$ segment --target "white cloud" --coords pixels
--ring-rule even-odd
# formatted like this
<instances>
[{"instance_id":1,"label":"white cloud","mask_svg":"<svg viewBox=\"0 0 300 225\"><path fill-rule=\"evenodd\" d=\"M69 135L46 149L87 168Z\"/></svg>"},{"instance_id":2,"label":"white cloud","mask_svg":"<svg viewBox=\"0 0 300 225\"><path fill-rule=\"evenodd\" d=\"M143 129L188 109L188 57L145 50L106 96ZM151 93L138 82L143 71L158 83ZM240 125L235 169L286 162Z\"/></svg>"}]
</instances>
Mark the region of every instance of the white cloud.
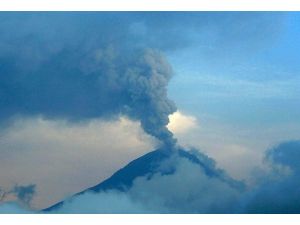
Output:
<instances>
[{"instance_id":1,"label":"white cloud","mask_svg":"<svg viewBox=\"0 0 300 225\"><path fill-rule=\"evenodd\" d=\"M286 140L298 140L300 131L298 124L288 124L264 126L264 129L260 129L256 126L248 126L226 123L212 117L202 115L201 120L201 127L176 135L180 145L186 147L194 147L200 150L216 160L218 167L223 168L232 176L237 179L244 179L251 182L253 170L261 169L265 169L263 163L263 159L266 150L275 145Z\"/></svg>"},{"instance_id":2,"label":"white cloud","mask_svg":"<svg viewBox=\"0 0 300 225\"><path fill-rule=\"evenodd\" d=\"M231 212L235 207L241 192L233 188L226 182L219 178L206 175L202 167L194 163L187 159L174 155L162 164L163 167L167 165L176 169L174 174L163 175L158 172L153 175L151 179L146 176L136 178L133 183L132 187L126 192L122 192L115 190L110 190L106 192L89 192L68 198L61 207L50 213L222 213ZM0 212L15 213L23 211L21 206L9 204L0 205Z\"/></svg>"},{"instance_id":3,"label":"white cloud","mask_svg":"<svg viewBox=\"0 0 300 225\"><path fill-rule=\"evenodd\" d=\"M174 174L164 175L157 173L150 179L143 177L139 177L134 180L132 188L127 192L121 192L113 190L107 192L93 193L88 193L70 198L64 203L62 207L52 212L57 213L209 213L228 212L232 211L241 193L235 189L231 187L225 182L217 178L207 176L199 165L193 163L186 159L175 157L170 159L165 163L176 167L176 171Z\"/></svg>"},{"instance_id":4,"label":"white cloud","mask_svg":"<svg viewBox=\"0 0 300 225\"><path fill-rule=\"evenodd\" d=\"M243 134L241 128L232 127L214 120L215 119L204 117L200 127L197 118L191 115L186 115L179 111L169 116L170 121L168 127L174 134L180 145L186 148L195 147L215 159L219 167L224 169L229 172L230 175L238 179L249 179L254 168L262 166L262 158L264 154L264 150L268 148L271 143L265 140L259 140L256 138L256 142L253 141L254 137L249 136L249 134Z\"/></svg>"},{"instance_id":5,"label":"white cloud","mask_svg":"<svg viewBox=\"0 0 300 225\"><path fill-rule=\"evenodd\" d=\"M0 168L1 186L8 188L16 184L37 184L37 193L33 200L33 206L39 208L48 206L72 194L99 183L110 176L116 171L127 164L133 159L155 149L156 141L144 132L139 123L132 121L122 116L119 120L111 121L94 120L84 123L70 123L63 121L48 120L41 118L19 119L9 128L1 131L0 148Z\"/></svg>"},{"instance_id":6,"label":"white cloud","mask_svg":"<svg viewBox=\"0 0 300 225\"><path fill-rule=\"evenodd\" d=\"M164 168L160 171L174 169L174 173L163 174L157 172L148 176L137 177L133 182L132 187L126 192L121 192L116 190L112 190L97 193L93 192L89 192L69 198L58 208L50 213L266 213L286 213L299 211L299 205L297 201L299 196L299 192L297 188L299 180L298 151L299 141L293 141L284 143L274 148L268 155L266 162L276 167L266 173L256 174L258 181L255 186L249 186L245 189L233 188L231 181L221 178L226 178L219 173L220 177L206 174L203 168L207 168L211 165L211 161L203 161L199 165L187 159L173 155L160 165ZM29 212L10 202L9 204L0 205L0 213L24 213ZM287 166L291 169L288 174L280 168L277 168L278 164ZM165 168L166 164L171 168Z\"/></svg>"},{"instance_id":7,"label":"white cloud","mask_svg":"<svg viewBox=\"0 0 300 225\"><path fill-rule=\"evenodd\" d=\"M167 126L167 127L170 131L176 135L185 133L194 129L198 127L198 123L197 118L189 115L186 115L179 111L176 111L176 112L170 115L169 118L169 123Z\"/></svg>"}]
</instances>

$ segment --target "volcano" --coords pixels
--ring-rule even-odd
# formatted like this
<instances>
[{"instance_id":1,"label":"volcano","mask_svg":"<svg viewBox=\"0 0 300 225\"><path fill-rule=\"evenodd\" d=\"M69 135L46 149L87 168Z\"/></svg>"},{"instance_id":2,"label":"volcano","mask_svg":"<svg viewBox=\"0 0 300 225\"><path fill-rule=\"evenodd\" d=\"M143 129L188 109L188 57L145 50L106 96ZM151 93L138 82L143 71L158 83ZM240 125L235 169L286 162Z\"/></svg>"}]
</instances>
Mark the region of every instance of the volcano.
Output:
<instances>
[{"instance_id":1,"label":"volcano","mask_svg":"<svg viewBox=\"0 0 300 225\"><path fill-rule=\"evenodd\" d=\"M180 148L175 151L171 151L164 149L158 149L142 156L132 161L124 167L114 173L111 177L96 185L80 192L71 197L77 196L83 194L87 192L91 192L98 193L103 191L114 190L125 192L130 189L133 184L133 181L138 177L142 177L146 176L149 180L155 173L159 173L163 175L168 175L172 174L177 170L174 168L162 169L161 165L167 160L175 155L182 158L186 159L200 167L205 174L209 177L213 177L218 179L226 183L230 186L241 191L244 187L244 183L235 180L226 174L223 170L216 168L214 161L204 154L198 152L196 155L194 152L188 151ZM59 209L64 203L64 201L61 201L41 211L46 212L50 212Z\"/></svg>"}]
</instances>

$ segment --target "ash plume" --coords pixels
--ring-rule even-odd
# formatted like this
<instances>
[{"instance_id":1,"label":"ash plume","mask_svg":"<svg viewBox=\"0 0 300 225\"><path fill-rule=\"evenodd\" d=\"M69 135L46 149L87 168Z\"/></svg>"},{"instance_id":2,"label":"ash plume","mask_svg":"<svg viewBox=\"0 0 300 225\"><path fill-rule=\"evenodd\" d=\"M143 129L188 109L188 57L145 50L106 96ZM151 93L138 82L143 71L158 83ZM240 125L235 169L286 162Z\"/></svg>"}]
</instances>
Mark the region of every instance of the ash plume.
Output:
<instances>
[{"instance_id":1,"label":"ash plume","mask_svg":"<svg viewBox=\"0 0 300 225\"><path fill-rule=\"evenodd\" d=\"M17 116L40 116L52 119L66 119L71 122L84 121L94 118L114 119L123 114L140 121L145 132L157 138L165 146L174 146L175 140L170 132L166 127L169 121L168 116L176 110L174 103L167 96L167 85L172 76L172 70L165 57L157 50L134 44L129 37L132 21L126 19L126 14L116 17L112 14L37 14L33 13L23 14L8 14L1 15L2 21L0 27L4 34L0 39L0 73L0 109L0 124L4 125ZM23 27L16 31L13 27ZM47 30L43 25L48 24ZM125 18L125 22L121 21Z\"/></svg>"},{"instance_id":2,"label":"ash plume","mask_svg":"<svg viewBox=\"0 0 300 225\"><path fill-rule=\"evenodd\" d=\"M125 86L129 87L127 91L130 97L130 114L139 118L142 126L145 131L162 141L167 147L172 147L176 142L171 132L166 127L169 122L168 116L177 110L176 109L175 105L167 96L167 85L172 75L172 69L161 53L155 50L147 49L141 57L136 62L134 66L127 69L124 78Z\"/></svg>"},{"instance_id":3,"label":"ash plume","mask_svg":"<svg viewBox=\"0 0 300 225\"><path fill-rule=\"evenodd\" d=\"M218 25L222 37L230 34L223 28L233 24L235 17L230 14L216 13L213 18L204 13L154 12L132 13L96 12L82 13L84 12L21 13L5 12L0 14L0 126L8 126L15 116L24 117L40 116L52 119L66 119L71 122L84 121L94 118L116 119L121 114L125 114L134 119L141 121L141 125L147 133L157 138L168 148L174 148L176 142L171 133L166 127L168 123L168 116L175 111L174 103L168 99L166 89L172 74L170 66L160 51L171 51L186 47L197 40L189 31L193 30L200 34L206 31L207 23L213 26ZM268 31L266 25L271 18L273 20L279 16L267 16L263 14L257 14L259 26L255 26L255 30L262 35ZM242 14L241 19L246 23L253 20L252 14ZM219 46L227 46L224 42L220 41Z\"/></svg>"}]
</instances>

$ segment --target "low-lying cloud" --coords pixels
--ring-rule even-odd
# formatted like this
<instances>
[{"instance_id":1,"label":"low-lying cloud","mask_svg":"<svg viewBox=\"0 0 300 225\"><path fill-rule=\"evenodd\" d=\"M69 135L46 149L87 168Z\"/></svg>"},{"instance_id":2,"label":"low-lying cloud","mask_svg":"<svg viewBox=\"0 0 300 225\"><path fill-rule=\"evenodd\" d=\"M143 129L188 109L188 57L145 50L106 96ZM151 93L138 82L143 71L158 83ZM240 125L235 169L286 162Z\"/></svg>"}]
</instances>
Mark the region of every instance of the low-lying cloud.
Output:
<instances>
[{"instance_id":1,"label":"low-lying cloud","mask_svg":"<svg viewBox=\"0 0 300 225\"><path fill-rule=\"evenodd\" d=\"M285 142L267 151L265 159L265 163L269 166L269 171L262 172L256 175L256 184L245 189L245 190L232 187L230 184L221 179L205 174L202 168L186 159L180 158L172 158L163 165L175 166L176 169L174 174L164 174L157 173L150 177L138 177L134 182L133 186L125 193L116 192L100 193L99 198L99 202L100 208L99 213L108 211L101 211L102 203L101 197L106 195L111 197L121 195L131 206L132 212L163 213L300 213L299 182L300 171L298 163L300 159L300 141ZM85 196L98 195L89 193L77 197L71 198L66 204L67 208L64 206L56 212L68 213L71 208L77 209L77 198L84 202ZM110 212L122 212L121 208L116 208L112 207ZM88 200L85 205L89 205ZM93 210L97 210L96 206Z\"/></svg>"},{"instance_id":2,"label":"low-lying cloud","mask_svg":"<svg viewBox=\"0 0 300 225\"><path fill-rule=\"evenodd\" d=\"M174 156L166 161L161 166L165 167L167 165L176 169L175 173L166 175L159 172L155 173L151 178L147 177L139 177L135 179L131 188L126 192L122 192L115 190L97 193L87 192L81 195L69 199L58 209L53 211L53 213L223 213L230 212L234 206L240 194L240 191L232 187L224 181L216 177L209 177L200 166L191 162L191 161Z\"/></svg>"},{"instance_id":3,"label":"low-lying cloud","mask_svg":"<svg viewBox=\"0 0 300 225\"><path fill-rule=\"evenodd\" d=\"M67 199L61 207L54 210L50 213L300 213L299 184L299 167L298 163L299 159L300 141L292 141L281 144L267 152L265 161L269 166L270 170L258 175L256 185L243 189L236 188L220 178L207 175L203 170L203 168L187 159L174 156L168 159L162 166L170 166L175 168L175 172L170 174L165 174L158 172L151 175L152 176L139 177L134 180L132 187L125 192L112 189L104 192L87 192ZM22 209L10 203L0 206L0 212L23 213Z\"/></svg>"}]
</instances>

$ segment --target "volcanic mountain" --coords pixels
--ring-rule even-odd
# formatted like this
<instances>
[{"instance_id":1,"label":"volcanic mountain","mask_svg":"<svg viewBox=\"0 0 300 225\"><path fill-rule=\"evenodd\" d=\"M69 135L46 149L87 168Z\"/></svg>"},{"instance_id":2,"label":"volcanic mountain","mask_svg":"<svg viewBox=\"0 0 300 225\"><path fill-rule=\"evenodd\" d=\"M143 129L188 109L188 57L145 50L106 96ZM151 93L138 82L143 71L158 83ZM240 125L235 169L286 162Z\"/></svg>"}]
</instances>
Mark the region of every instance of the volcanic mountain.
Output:
<instances>
[{"instance_id":1,"label":"volcanic mountain","mask_svg":"<svg viewBox=\"0 0 300 225\"><path fill-rule=\"evenodd\" d=\"M216 178L227 184L235 189L242 190L244 187L243 183L235 180L227 175L223 170L216 168L214 161L205 155L201 153L196 154L193 152L187 151L180 148L175 151L169 151L164 149L160 149L153 151L138 158L134 160L124 167L116 172L109 178L99 184L82 191L74 195L73 197L83 194L87 192L94 192L94 193L111 190L117 190L123 192L125 192L130 189L133 183L136 178L146 176L149 180L155 173L159 173L163 175L169 175L175 173L176 169L172 167L168 169L162 169L161 165L167 160L176 155L177 157L189 160L192 163L200 167L206 176ZM47 208L42 211L46 212L50 212L59 209L64 203L64 201L61 201L52 206Z\"/></svg>"}]
</instances>

